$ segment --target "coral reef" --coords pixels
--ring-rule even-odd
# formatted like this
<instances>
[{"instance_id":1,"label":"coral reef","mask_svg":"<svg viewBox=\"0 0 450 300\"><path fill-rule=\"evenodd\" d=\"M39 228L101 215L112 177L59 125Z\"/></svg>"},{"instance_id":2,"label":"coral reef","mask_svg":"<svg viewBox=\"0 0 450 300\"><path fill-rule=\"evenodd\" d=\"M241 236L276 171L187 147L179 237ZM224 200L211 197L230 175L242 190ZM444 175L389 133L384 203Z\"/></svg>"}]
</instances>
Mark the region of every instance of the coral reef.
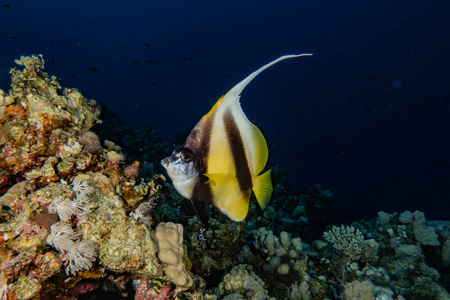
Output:
<instances>
[{"instance_id":1,"label":"coral reef","mask_svg":"<svg viewBox=\"0 0 450 300\"><path fill-rule=\"evenodd\" d=\"M15 62L24 67L23 71L15 68L11 70L12 77L11 90L3 96L3 106L6 106L0 120L0 188L5 190L14 183L10 180L21 181L25 179L42 184L59 181L62 177L56 169L66 170L66 173L81 171L88 166L80 162L86 159L80 154L78 145L77 138L82 131L87 131L97 122L100 110L94 101L88 101L76 89L66 89L62 90L54 75L50 77L43 71L44 63L42 56L23 57ZM63 147L66 151L60 151Z\"/></svg>"},{"instance_id":2,"label":"coral reef","mask_svg":"<svg viewBox=\"0 0 450 300\"><path fill-rule=\"evenodd\" d=\"M114 143L106 141L102 148L98 135L88 130L98 121L100 110L93 100L87 100L75 89L62 89L54 76L49 76L43 71L44 63L42 56L20 57L16 63L24 69L11 69L12 79L11 90L7 93L1 91L0 147L0 207L0 290L2 299L29 299L39 297L56 298L79 286L83 279L93 279L105 277L112 272L128 272L142 276L152 276L153 280L158 278L170 285L170 279L163 277L163 265L156 255L157 247L150 235L151 217L165 177L153 174L150 181L139 177L139 162L127 166L125 157ZM151 201L150 209L133 211L137 207ZM99 285L93 284L79 291L89 292Z\"/></svg>"},{"instance_id":3,"label":"coral reef","mask_svg":"<svg viewBox=\"0 0 450 300\"><path fill-rule=\"evenodd\" d=\"M350 223L352 212L339 206L336 198L323 185L315 184L299 194L290 194L284 173L278 169L273 171L274 194L270 205L262 212L252 200L247 221L231 222L216 212L204 227L180 196L159 172L159 159L172 152L172 142L158 137L151 126L136 131L104 108L106 122L99 124L100 109L94 100L85 99L78 90L61 88L55 77L44 72L43 56L28 56L15 61L20 67L11 70L12 82L10 92L0 91L0 299L52 299L101 298L102 293L114 294L115 298L196 300L233 299L450 299L450 221L427 221L423 212L379 213L376 219Z\"/></svg>"}]
</instances>

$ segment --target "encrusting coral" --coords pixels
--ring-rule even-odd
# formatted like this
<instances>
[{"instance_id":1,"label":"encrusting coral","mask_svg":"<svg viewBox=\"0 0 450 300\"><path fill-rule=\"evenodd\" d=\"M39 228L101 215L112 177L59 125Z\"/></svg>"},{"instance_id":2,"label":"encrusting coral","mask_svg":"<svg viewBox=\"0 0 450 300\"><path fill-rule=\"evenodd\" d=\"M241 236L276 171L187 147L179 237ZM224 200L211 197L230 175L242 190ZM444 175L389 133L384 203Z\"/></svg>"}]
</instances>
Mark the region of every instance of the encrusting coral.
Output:
<instances>
[{"instance_id":1,"label":"encrusting coral","mask_svg":"<svg viewBox=\"0 0 450 300\"><path fill-rule=\"evenodd\" d=\"M75 89L62 90L54 75L50 77L43 71L44 63L42 56L21 57L16 63L25 68L21 70L15 68L11 70L12 77L11 90L4 97L9 104L3 112L0 122L0 190L7 188L15 182L10 182L13 177L22 180L26 178L42 184L58 181L61 177L55 170L59 164L66 162L60 154L60 149L67 145L75 144L73 137L77 138L82 131L87 131L97 122L100 110L93 101L88 101ZM82 171L83 164L77 163L77 159L83 159L75 152L71 159L73 165L72 170Z\"/></svg>"}]
</instances>

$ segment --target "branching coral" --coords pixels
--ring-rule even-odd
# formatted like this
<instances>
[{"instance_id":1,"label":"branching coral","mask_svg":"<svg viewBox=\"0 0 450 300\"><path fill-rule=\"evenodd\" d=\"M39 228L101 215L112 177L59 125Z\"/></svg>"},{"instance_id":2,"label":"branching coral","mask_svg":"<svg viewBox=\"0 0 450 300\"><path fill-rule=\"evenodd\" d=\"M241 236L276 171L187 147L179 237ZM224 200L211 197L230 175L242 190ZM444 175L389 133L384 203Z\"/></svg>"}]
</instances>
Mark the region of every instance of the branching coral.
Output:
<instances>
[{"instance_id":1,"label":"branching coral","mask_svg":"<svg viewBox=\"0 0 450 300\"><path fill-rule=\"evenodd\" d=\"M358 260L363 252L364 242L364 238L359 230L354 228L352 225L351 227L342 225L340 226L333 226L332 230L323 233L323 237L329 242L331 242L338 253L350 261Z\"/></svg>"}]
</instances>

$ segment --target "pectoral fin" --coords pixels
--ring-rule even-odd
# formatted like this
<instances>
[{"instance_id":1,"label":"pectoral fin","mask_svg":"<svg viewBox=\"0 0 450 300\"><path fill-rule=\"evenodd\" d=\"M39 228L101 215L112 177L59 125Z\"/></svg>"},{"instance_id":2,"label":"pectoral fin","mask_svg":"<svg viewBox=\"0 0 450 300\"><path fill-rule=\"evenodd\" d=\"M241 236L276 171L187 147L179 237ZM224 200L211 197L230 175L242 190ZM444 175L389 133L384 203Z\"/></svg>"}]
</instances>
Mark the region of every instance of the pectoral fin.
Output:
<instances>
[{"instance_id":1,"label":"pectoral fin","mask_svg":"<svg viewBox=\"0 0 450 300\"><path fill-rule=\"evenodd\" d=\"M273 188L271 178L271 170L268 170L268 171L254 178L253 185L253 191L261 208L264 210L270 200L273 190Z\"/></svg>"}]
</instances>

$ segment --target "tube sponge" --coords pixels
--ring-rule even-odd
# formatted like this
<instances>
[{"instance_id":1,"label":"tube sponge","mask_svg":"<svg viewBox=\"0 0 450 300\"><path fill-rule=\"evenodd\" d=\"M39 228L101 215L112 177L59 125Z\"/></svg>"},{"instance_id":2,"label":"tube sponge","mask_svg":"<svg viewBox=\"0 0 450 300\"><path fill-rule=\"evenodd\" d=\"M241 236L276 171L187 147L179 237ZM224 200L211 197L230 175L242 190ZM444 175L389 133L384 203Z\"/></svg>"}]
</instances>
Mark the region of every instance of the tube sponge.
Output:
<instances>
[{"instance_id":1,"label":"tube sponge","mask_svg":"<svg viewBox=\"0 0 450 300\"><path fill-rule=\"evenodd\" d=\"M176 284L183 287L189 287L192 285L193 281L186 269L182 259L184 254L183 245L183 226L180 224L160 222L153 233L153 236L157 243L158 247L158 257L162 262L168 264L164 271L167 276Z\"/></svg>"}]
</instances>

